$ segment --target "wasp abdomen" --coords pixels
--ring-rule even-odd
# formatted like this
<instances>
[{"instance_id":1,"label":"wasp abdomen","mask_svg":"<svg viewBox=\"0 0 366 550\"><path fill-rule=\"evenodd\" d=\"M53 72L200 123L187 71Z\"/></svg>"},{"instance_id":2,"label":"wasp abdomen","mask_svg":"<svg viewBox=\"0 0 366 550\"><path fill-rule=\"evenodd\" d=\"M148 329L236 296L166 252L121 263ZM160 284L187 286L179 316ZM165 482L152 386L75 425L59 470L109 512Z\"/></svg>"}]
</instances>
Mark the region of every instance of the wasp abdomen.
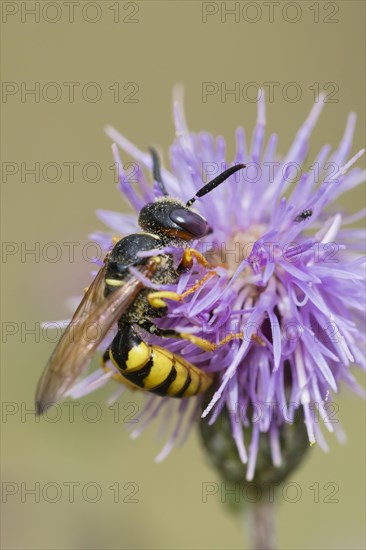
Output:
<instances>
[{"instance_id":1,"label":"wasp abdomen","mask_svg":"<svg viewBox=\"0 0 366 550\"><path fill-rule=\"evenodd\" d=\"M212 382L213 376L201 370L179 356L162 347L146 344L136 333L132 327L127 327L123 332L123 338L119 337L115 338L109 351L110 358L125 379L140 389L160 395L180 398L193 396L205 392Z\"/></svg>"}]
</instances>

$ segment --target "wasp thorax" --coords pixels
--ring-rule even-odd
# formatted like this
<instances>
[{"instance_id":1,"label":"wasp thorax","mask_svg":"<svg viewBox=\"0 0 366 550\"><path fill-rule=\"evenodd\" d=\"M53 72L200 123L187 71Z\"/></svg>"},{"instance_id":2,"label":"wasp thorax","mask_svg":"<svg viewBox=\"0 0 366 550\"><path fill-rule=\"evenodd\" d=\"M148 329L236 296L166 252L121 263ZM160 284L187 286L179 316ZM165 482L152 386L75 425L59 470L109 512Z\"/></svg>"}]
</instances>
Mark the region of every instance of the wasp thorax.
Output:
<instances>
[{"instance_id":1,"label":"wasp thorax","mask_svg":"<svg viewBox=\"0 0 366 550\"><path fill-rule=\"evenodd\" d=\"M210 232L210 228L207 222L201 215L184 205L181 201L169 197L165 197L153 203L149 203L141 209L139 216L139 225L146 231L163 236L178 238L185 240L191 240L204 237Z\"/></svg>"}]
</instances>

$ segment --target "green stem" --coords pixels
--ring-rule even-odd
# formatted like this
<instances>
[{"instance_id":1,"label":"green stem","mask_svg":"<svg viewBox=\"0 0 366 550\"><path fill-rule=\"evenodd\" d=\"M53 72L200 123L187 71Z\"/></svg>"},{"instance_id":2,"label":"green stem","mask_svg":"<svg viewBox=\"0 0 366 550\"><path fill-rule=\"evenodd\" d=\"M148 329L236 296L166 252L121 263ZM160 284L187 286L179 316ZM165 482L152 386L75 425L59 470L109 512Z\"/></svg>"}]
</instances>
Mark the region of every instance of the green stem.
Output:
<instances>
[{"instance_id":1,"label":"green stem","mask_svg":"<svg viewBox=\"0 0 366 550\"><path fill-rule=\"evenodd\" d=\"M275 503L263 500L255 504L249 505L249 530L250 550L276 550L275 522L274 511L274 504Z\"/></svg>"}]
</instances>

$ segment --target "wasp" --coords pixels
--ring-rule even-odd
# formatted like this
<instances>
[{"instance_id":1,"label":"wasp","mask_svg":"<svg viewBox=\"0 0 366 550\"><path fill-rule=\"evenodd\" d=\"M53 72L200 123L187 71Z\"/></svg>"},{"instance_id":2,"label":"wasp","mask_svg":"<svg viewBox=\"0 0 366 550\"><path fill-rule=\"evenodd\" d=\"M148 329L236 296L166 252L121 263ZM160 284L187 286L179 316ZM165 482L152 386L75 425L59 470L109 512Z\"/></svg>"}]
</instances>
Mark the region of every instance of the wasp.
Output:
<instances>
[{"instance_id":1,"label":"wasp","mask_svg":"<svg viewBox=\"0 0 366 550\"><path fill-rule=\"evenodd\" d=\"M186 203L169 196L161 175L159 156L154 149L149 149L152 156L153 176L162 193L162 197L144 206L139 213L138 221L142 231L125 237L118 241L107 255L101 268L85 294L73 317L54 350L39 381L36 393L36 411L40 415L50 406L64 397L87 367L96 350L114 324L118 326L117 334L102 357L101 366L107 372L113 370L113 379L132 388L151 392L158 395L179 398L191 397L205 392L213 381L213 375L197 367L180 356L162 347L145 342L141 334L145 332L165 338L179 338L187 340L207 351L211 351L233 339L243 335L231 334L217 344L190 334L159 328L153 321L166 316L168 309L166 299L180 301L201 286L215 271L210 269L199 282L182 294L169 291L154 291L142 282L145 278L157 285L177 283L182 273L193 267L194 259L208 269L209 264L202 254L190 246L191 241L203 238L212 232L208 221L191 207L195 201L213 190L245 165L241 164L230 167L204 186ZM180 264L176 268L171 254L162 252L152 257L140 257L140 252L172 247L182 247L184 251ZM84 336L91 325L97 328L97 337L88 339ZM131 268L137 269L141 276L131 273ZM108 362L112 362L114 368L108 367Z\"/></svg>"},{"instance_id":2,"label":"wasp","mask_svg":"<svg viewBox=\"0 0 366 550\"><path fill-rule=\"evenodd\" d=\"M305 221L308 218L312 216L313 212L311 209L305 209L307 210L303 210L300 214L295 217L294 221L297 222Z\"/></svg>"}]
</instances>

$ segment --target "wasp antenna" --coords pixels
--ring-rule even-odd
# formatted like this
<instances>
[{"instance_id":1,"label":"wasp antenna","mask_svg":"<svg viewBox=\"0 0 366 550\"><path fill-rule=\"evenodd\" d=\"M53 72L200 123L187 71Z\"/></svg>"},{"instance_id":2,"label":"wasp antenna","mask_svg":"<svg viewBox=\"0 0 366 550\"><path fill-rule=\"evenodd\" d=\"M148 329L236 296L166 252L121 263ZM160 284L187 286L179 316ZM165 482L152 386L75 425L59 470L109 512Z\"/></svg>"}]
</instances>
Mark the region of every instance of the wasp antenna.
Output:
<instances>
[{"instance_id":1,"label":"wasp antenna","mask_svg":"<svg viewBox=\"0 0 366 550\"><path fill-rule=\"evenodd\" d=\"M160 164L160 160L157 152L153 147L149 147L149 150L151 154L153 162L153 176L163 194L163 195L167 196L169 195L167 191L164 183L161 176Z\"/></svg>"},{"instance_id":2,"label":"wasp antenna","mask_svg":"<svg viewBox=\"0 0 366 550\"><path fill-rule=\"evenodd\" d=\"M195 196L190 199L186 204L186 207L190 207L196 200L196 199L205 195L210 192L222 183L233 174L239 170L244 168L247 166L244 164L240 164L229 168L220 174L215 178L204 186L197 192Z\"/></svg>"}]
</instances>

